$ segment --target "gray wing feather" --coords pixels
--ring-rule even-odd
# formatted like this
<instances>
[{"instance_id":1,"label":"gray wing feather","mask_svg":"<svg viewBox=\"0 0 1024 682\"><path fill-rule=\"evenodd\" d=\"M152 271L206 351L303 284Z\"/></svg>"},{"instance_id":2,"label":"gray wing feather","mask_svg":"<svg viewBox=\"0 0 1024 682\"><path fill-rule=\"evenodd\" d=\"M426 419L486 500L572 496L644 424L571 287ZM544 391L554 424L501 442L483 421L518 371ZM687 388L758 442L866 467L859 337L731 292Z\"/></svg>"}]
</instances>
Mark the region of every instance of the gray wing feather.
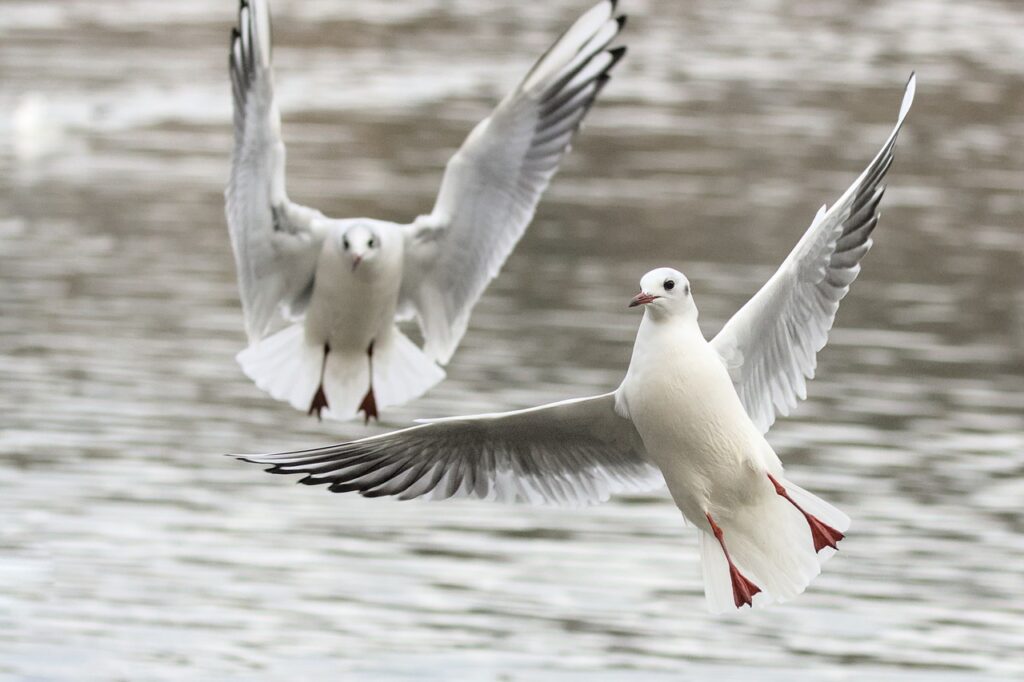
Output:
<instances>
[{"instance_id":1,"label":"gray wing feather","mask_svg":"<svg viewBox=\"0 0 1024 682\"><path fill-rule=\"evenodd\" d=\"M829 210L823 206L807 231L780 268L758 293L731 318L712 342L728 368L739 396L752 420L765 433L774 422L777 414L788 415L806 395L806 381L814 376L817 352L825 345L840 302L860 271L860 261L872 245L871 235L879 219L878 206L886 188L880 184L891 165L897 136L913 101L916 79L913 74L907 84L897 123L882 148L866 169Z\"/></svg>"},{"instance_id":2,"label":"gray wing feather","mask_svg":"<svg viewBox=\"0 0 1024 682\"><path fill-rule=\"evenodd\" d=\"M265 0L242 0L239 9L239 26L232 31L229 62L234 108L234 144L231 173L226 195L226 215L235 258L247 333L251 343L265 336L275 312L281 305L290 307L292 313L301 312L304 292L308 291L315 273L316 257L323 238L322 214L289 201L285 189L285 148L280 133L280 115L274 100L269 11Z\"/></svg>"},{"instance_id":3,"label":"gray wing feather","mask_svg":"<svg viewBox=\"0 0 1024 682\"><path fill-rule=\"evenodd\" d=\"M613 393L567 401L519 411L448 418L381 435L317 449L269 455L238 455L245 461L271 465L267 471L282 474L305 474L302 484L327 485L332 492L357 492L366 497L393 496L402 499L468 497L498 501L575 506L603 502L616 493L648 491L664 485L660 472L649 460L632 422L615 412Z\"/></svg>"},{"instance_id":4,"label":"gray wing feather","mask_svg":"<svg viewBox=\"0 0 1024 682\"><path fill-rule=\"evenodd\" d=\"M623 55L626 48L607 49L624 24L624 17L616 17L614 1L604 0L585 13L537 62L518 87L501 102L492 115L477 125L447 166L433 212L408 226L400 310L417 318L425 337L425 352L443 364L449 360L465 330L471 310L531 222L538 201L568 150L577 129L610 76L609 72Z\"/></svg>"}]
</instances>

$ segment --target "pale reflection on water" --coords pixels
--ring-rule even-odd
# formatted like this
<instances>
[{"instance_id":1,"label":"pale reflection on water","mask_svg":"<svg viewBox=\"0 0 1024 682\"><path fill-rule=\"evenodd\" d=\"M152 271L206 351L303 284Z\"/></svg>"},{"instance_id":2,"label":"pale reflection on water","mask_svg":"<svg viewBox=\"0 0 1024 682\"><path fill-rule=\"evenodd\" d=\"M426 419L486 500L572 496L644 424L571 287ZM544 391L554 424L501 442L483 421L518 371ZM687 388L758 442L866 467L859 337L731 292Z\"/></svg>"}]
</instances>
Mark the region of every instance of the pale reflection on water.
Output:
<instances>
[{"instance_id":1,"label":"pale reflection on water","mask_svg":"<svg viewBox=\"0 0 1024 682\"><path fill-rule=\"evenodd\" d=\"M905 77L918 69L919 95L897 156L874 249L840 316L806 403L770 435L795 479L843 507L855 520L844 550L809 592L786 607L718 619L705 614L694 538L663 493L570 512L472 503L404 503L327 495L223 458L219 453L313 445L366 433L358 424L317 424L262 396L231 359L244 341L221 202L230 142L225 47L235 7L204 2L4 0L0 10L0 675L16 679L287 679L350 676L398 679L752 679L949 679L1024 675L1024 515L1024 262L1024 82L1024 14L1013 1L746 2L627 0L629 54L545 200L532 229L480 304L446 382L420 402L386 415L390 427L417 417L508 408L609 389L621 379L638 319L625 305L641 274L655 265L678 265L690 275L709 335L771 274L822 202L833 200L871 157L894 118ZM444 160L582 4L576 0L531 3L407 0L373 3L275 1L279 96L285 115L291 196L334 214L409 218L430 207ZM44 106L37 148L15 147L16 112L31 91Z\"/></svg>"}]
</instances>

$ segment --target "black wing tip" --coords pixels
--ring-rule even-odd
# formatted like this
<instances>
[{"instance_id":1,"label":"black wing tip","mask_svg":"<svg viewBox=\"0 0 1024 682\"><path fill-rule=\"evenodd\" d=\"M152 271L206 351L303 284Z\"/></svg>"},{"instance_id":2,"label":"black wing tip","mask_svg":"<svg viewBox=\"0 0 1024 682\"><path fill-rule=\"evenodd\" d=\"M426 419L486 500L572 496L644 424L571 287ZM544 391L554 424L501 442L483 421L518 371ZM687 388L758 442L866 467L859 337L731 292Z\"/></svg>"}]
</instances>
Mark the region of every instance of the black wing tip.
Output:
<instances>
[{"instance_id":1,"label":"black wing tip","mask_svg":"<svg viewBox=\"0 0 1024 682\"><path fill-rule=\"evenodd\" d=\"M628 15L623 14L616 17L615 20L618 25L618 31L621 31L628 21Z\"/></svg>"},{"instance_id":2,"label":"black wing tip","mask_svg":"<svg viewBox=\"0 0 1024 682\"><path fill-rule=\"evenodd\" d=\"M619 3L619 0L610 0L611 10L614 13Z\"/></svg>"},{"instance_id":3,"label":"black wing tip","mask_svg":"<svg viewBox=\"0 0 1024 682\"><path fill-rule=\"evenodd\" d=\"M269 473L286 473L279 470L279 465L272 464L263 459L261 459L262 455L241 454L227 453L223 455L242 462L264 466L271 465L263 470Z\"/></svg>"},{"instance_id":4,"label":"black wing tip","mask_svg":"<svg viewBox=\"0 0 1024 682\"><path fill-rule=\"evenodd\" d=\"M362 484L342 481L331 482L328 488L330 492L339 494L343 493L356 492L363 493L363 488Z\"/></svg>"},{"instance_id":5,"label":"black wing tip","mask_svg":"<svg viewBox=\"0 0 1024 682\"><path fill-rule=\"evenodd\" d=\"M242 20L243 14L242 14L245 10L249 10L250 14L249 19L247 23L251 24L252 20L251 14L252 10L250 5L249 0L240 0L238 12L238 22L240 26L243 22Z\"/></svg>"},{"instance_id":6,"label":"black wing tip","mask_svg":"<svg viewBox=\"0 0 1024 682\"><path fill-rule=\"evenodd\" d=\"M274 456L272 455L250 454L224 453L223 456L231 458L240 461L253 464L262 465L271 465L274 469L281 465L275 464L265 458Z\"/></svg>"},{"instance_id":7,"label":"black wing tip","mask_svg":"<svg viewBox=\"0 0 1024 682\"><path fill-rule=\"evenodd\" d=\"M603 70L603 74L610 72L627 53L627 47L624 45L613 48L607 50L608 54L611 55L611 60L607 67Z\"/></svg>"}]
</instances>

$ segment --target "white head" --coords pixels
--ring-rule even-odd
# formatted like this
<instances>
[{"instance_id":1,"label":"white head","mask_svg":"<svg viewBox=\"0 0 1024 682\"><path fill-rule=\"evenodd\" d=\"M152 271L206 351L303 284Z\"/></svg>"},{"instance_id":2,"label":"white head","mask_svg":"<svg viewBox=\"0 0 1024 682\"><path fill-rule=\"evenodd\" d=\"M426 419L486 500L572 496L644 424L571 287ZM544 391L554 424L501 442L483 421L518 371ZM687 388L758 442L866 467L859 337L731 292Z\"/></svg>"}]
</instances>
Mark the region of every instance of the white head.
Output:
<instances>
[{"instance_id":1,"label":"white head","mask_svg":"<svg viewBox=\"0 0 1024 682\"><path fill-rule=\"evenodd\" d=\"M641 291L629 302L629 307L633 307L643 305L648 313L656 319L668 316L674 316L692 314L696 318L697 311L691 295L689 280L680 272L671 268L659 268L646 273L640 281Z\"/></svg>"},{"instance_id":2,"label":"white head","mask_svg":"<svg viewBox=\"0 0 1024 682\"><path fill-rule=\"evenodd\" d=\"M342 253L351 259L353 271L365 262L369 264L375 260L380 252L381 240L373 229L363 224L356 224L344 232L340 237L338 246Z\"/></svg>"}]
</instances>

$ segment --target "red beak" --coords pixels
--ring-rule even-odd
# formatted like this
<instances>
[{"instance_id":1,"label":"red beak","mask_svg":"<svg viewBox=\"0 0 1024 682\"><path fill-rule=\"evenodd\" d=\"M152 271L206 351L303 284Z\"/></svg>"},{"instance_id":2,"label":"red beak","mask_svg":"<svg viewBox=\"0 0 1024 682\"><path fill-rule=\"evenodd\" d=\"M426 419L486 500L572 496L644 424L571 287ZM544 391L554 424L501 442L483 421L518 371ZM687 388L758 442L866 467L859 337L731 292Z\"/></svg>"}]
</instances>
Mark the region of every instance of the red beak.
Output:
<instances>
[{"instance_id":1,"label":"red beak","mask_svg":"<svg viewBox=\"0 0 1024 682\"><path fill-rule=\"evenodd\" d=\"M355 271L355 270L359 265L362 261L362 256L355 256L353 260L352 270Z\"/></svg>"},{"instance_id":2,"label":"red beak","mask_svg":"<svg viewBox=\"0 0 1024 682\"><path fill-rule=\"evenodd\" d=\"M650 303L660 297L650 294L641 292L631 299L628 307L635 307L641 305L645 305Z\"/></svg>"}]
</instances>

